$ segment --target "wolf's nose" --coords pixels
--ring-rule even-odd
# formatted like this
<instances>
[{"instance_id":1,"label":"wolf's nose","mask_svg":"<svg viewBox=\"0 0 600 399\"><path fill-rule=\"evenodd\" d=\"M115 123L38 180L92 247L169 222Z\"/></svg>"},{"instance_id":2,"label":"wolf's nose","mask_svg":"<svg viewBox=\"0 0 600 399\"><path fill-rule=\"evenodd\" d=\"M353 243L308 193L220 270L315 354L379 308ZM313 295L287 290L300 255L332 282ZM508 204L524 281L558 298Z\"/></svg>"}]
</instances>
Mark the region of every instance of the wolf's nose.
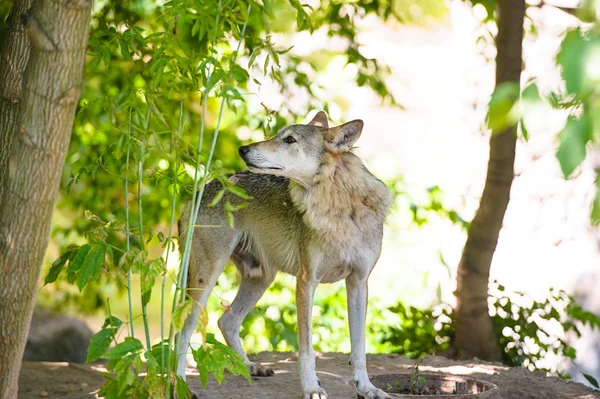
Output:
<instances>
[{"instance_id":1,"label":"wolf's nose","mask_svg":"<svg viewBox=\"0 0 600 399\"><path fill-rule=\"evenodd\" d=\"M241 146L238 151L240 156L242 156L246 154L250 151L250 148L247 146Z\"/></svg>"}]
</instances>

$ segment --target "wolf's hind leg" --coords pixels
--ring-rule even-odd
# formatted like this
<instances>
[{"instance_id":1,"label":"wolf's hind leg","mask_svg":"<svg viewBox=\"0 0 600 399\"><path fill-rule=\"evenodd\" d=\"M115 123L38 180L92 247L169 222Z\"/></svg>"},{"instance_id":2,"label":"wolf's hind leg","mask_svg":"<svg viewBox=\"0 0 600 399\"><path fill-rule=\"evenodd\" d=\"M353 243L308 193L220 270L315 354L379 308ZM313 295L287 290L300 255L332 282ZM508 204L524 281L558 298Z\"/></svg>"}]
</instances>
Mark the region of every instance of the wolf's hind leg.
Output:
<instances>
[{"instance_id":1,"label":"wolf's hind leg","mask_svg":"<svg viewBox=\"0 0 600 399\"><path fill-rule=\"evenodd\" d=\"M272 369L257 363L251 362L248 358L242 347L239 335L241 324L246 316L254 307L266 290L272 283L276 273L266 273L259 277L250 277L246 274L242 273L241 285L231 306L231 311L226 311L221 317L218 322L219 327L228 345L231 347L244 358L247 365L252 376L270 376L275 373ZM250 267L255 268L261 266L255 265L240 264L244 259L232 255L232 259L240 271L244 270Z\"/></svg>"},{"instance_id":2,"label":"wolf's hind leg","mask_svg":"<svg viewBox=\"0 0 600 399\"><path fill-rule=\"evenodd\" d=\"M205 234L201 231L196 233L190 257L186 295L194 301L192 310L185 322L177 343L178 358L177 365L177 374L185 380L185 375L187 362L186 355L188 351L191 338L196 328L200 312L200 307L204 308L220 274L221 274L234 247L236 238L234 234L224 235Z\"/></svg>"}]
</instances>

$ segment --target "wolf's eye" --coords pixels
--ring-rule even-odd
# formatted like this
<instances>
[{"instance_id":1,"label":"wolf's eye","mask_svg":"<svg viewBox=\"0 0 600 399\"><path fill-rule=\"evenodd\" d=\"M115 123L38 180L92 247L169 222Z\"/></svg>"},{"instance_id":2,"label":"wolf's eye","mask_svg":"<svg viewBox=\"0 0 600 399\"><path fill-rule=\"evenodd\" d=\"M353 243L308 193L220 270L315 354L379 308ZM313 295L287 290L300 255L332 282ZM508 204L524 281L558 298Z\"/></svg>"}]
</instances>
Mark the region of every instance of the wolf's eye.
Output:
<instances>
[{"instance_id":1,"label":"wolf's eye","mask_svg":"<svg viewBox=\"0 0 600 399\"><path fill-rule=\"evenodd\" d=\"M285 141L283 142L290 144L297 142L295 138L292 136L288 136L282 140Z\"/></svg>"}]
</instances>

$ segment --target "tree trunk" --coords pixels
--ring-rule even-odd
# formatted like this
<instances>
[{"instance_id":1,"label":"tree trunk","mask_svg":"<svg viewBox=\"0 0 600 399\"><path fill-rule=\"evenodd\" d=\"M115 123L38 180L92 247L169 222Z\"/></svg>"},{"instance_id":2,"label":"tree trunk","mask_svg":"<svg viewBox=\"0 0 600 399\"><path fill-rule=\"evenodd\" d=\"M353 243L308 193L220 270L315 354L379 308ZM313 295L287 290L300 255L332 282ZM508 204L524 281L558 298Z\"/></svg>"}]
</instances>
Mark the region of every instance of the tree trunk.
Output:
<instances>
[{"instance_id":1,"label":"tree trunk","mask_svg":"<svg viewBox=\"0 0 600 399\"><path fill-rule=\"evenodd\" d=\"M0 243L0 396L4 399L16 398L18 377L36 295L38 279L49 237L51 217L70 137L75 111L80 94L91 13L91 0L36 0L32 8L23 14L29 2L16 0L10 18L9 33L4 42L0 80L0 96L2 103L0 110ZM27 65L23 74L22 68Z\"/></svg>"},{"instance_id":2,"label":"tree trunk","mask_svg":"<svg viewBox=\"0 0 600 399\"><path fill-rule=\"evenodd\" d=\"M12 140L17 124L16 120L20 103L22 88L23 74L29 58L30 48L29 38L19 17L29 9L31 0L18 0L14 2L12 10L7 22L7 33L0 54L0 175L0 201L3 194L3 182L8 171L8 163Z\"/></svg>"},{"instance_id":3,"label":"tree trunk","mask_svg":"<svg viewBox=\"0 0 600 399\"><path fill-rule=\"evenodd\" d=\"M488 287L490 267L504 216L509 200L511 185L513 180L516 139L516 125L498 134L493 135L490 140L490 153L486 181L479 208L472 222L457 273L457 288L456 292L457 304L455 311L456 325L453 348L458 359L476 357L486 360L498 360L500 356L498 344L488 310ZM525 11L525 0L498 0L498 32L496 40L497 49L496 70L496 87L505 82L514 82L519 84L522 65L523 22Z\"/></svg>"}]
</instances>

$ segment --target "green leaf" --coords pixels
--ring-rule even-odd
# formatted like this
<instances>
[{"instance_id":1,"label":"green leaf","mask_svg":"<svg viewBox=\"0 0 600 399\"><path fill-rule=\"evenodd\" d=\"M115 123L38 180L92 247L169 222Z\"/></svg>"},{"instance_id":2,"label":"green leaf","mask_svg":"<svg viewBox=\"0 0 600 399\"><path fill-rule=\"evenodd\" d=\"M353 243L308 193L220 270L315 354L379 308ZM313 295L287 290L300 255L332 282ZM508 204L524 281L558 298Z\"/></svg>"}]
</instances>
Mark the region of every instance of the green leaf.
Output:
<instances>
[{"instance_id":1,"label":"green leaf","mask_svg":"<svg viewBox=\"0 0 600 399\"><path fill-rule=\"evenodd\" d=\"M247 200L252 200L253 198L251 195L247 194L243 188L239 186L232 185L228 187L228 190L237 196Z\"/></svg>"},{"instance_id":2,"label":"green leaf","mask_svg":"<svg viewBox=\"0 0 600 399\"><path fill-rule=\"evenodd\" d=\"M199 32L203 21L200 19L196 19L192 26L191 35L192 37L196 36Z\"/></svg>"},{"instance_id":3,"label":"green leaf","mask_svg":"<svg viewBox=\"0 0 600 399\"><path fill-rule=\"evenodd\" d=\"M149 355L153 357L154 360L160 364L164 355L165 362L166 362L170 352L171 358L171 362L175 361L176 356L175 355L175 351L169 348L168 343L168 338L160 342L159 342L152 346L151 350L146 353L146 357ZM166 373L166 368L169 368L168 364L165 364L165 369L161 370Z\"/></svg>"},{"instance_id":4,"label":"green leaf","mask_svg":"<svg viewBox=\"0 0 600 399\"><path fill-rule=\"evenodd\" d=\"M120 50L123 57L128 61L133 62L133 61L127 42L121 38L119 38L119 40Z\"/></svg>"},{"instance_id":5,"label":"green leaf","mask_svg":"<svg viewBox=\"0 0 600 399\"><path fill-rule=\"evenodd\" d=\"M272 8L271 1L269 0L263 0L264 8L267 14L267 15L271 16L272 14Z\"/></svg>"},{"instance_id":6,"label":"green leaf","mask_svg":"<svg viewBox=\"0 0 600 399\"><path fill-rule=\"evenodd\" d=\"M255 47L250 57L247 65L249 69L252 65L253 65L256 58L259 55L260 51L260 47Z\"/></svg>"},{"instance_id":7,"label":"green leaf","mask_svg":"<svg viewBox=\"0 0 600 399\"><path fill-rule=\"evenodd\" d=\"M194 300L189 299L179 304L172 315L172 323L175 329L179 331L183 328L185 321L191 312L194 305Z\"/></svg>"},{"instance_id":8,"label":"green leaf","mask_svg":"<svg viewBox=\"0 0 600 399\"><path fill-rule=\"evenodd\" d=\"M74 259L70 262L67 271L68 277L68 281L72 284L75 280L75 273L80 269L87 254L91 248L90 244L85 244L80 247L76 254Z\"/></svg>"},{"instance_id":9,"label":"green leaf","mask_svg":"<svg viewBox=\"0 0 600 399\"><path fill-rule=\"evenodd\" d=\"M567 33L561 45L561 49L557 55L557 62L562 68L562 77L565 82L568 93L580 93L583 87L585 66L586 46L587 43L582 34L580 28L576 28Z\"/></svg>"},{"instance_id":10,"label":"green leaf","mask_svg":"<svg viewBox=\"0 0 600 399\"><path fill-rule=\"evenodd\" d=\"M205 89L207 92L213 89L222 78L223 74L221 70L215 70L211 75L205 85Z\"/></svg>"},{"instance_id":11,"label":"green leaf","mask_svg":"<svg viewBox=\"0 0 600 399\"><path fill-rule=\"evenodd\" d=\"M81 269L78 274L78 279L77 284L81 292L88 282L96 280L104 262L106 251L105 245L93 245L85 257Z\"/></svg>"},{"instance_id":12,"label":"green leaf","mask_svg":"<svg viewBox=\"0 0 600 399\"><path fill-rule=\"evenodd\" d=\"M529 137L529 134L523 119L520 119L519 122L518 126L520 127L521 134L524 140L528 141Z\"/></svg>"},{"instance_id":13,"label":"green leaf","mask_svg":"<svg viewBox=\"0 0 600 399\"><path fill-rule=\"evenodd\" d=\"M233 64L235 65L232 67L230 72L234 79L239 83L245 83L249 78L249 73L243 68L237 64Z\"/></svg>"},{"instance_id":14,"label":"green leaf","mask_svg":"<svg viewBox=\"0 0 600 399\"><path fill-rule=\"evenodd\" d=\"M191 392L187 384L183 379L181 376L177 375L176 377L175 386L175 391L177 395L178 398L186 399L190 399L191 397Z\"/></svg>"},{"instance_id":15,"label":"green leaf","mask_svg":"<svg viewBox=\"0 0 600 399\"><path fill-rule=\"evenodd\" d=\"M153 98L149 96L146 96L146 99L151 111L158 119L158 120L166 126L170 126L163 114L157 106Z\"/></svg>"},{"instance_id":16,"label":"green leaf","mask_svg":"<svg viewBox=\"0 0 600 399\"><path fill-rule=\"evenodd\" d=\"M113 329L103 328L91 338L87 354L86 363L94 361L100 358L104 353L109 346L112 340L113 334Z\"/></svg>"},{"instance_id":17,"label":"green leaf","mask_svg":"<svg viewBox=\"0 0 600 399\"><path fill-rule=\"evenodd\" d=\"M213 207L217 205L222 199L225 193L225 189L220 189L215 195L215 196L211 202L210 201L209 207Z\"/></svg>"},{"instance_id":18,"label":"green leaf","mask_svg":"<svg viewBox=\"0 0 600 399\"><path fill-rule=\"evenodd\" d=\"M269 65L270 58L270 55L268 53L265 59L264 66L263 65L264 76L268 75L267 74L267 70Z\"/></svg>"},{"instance_id":19,"label":"green leaf","mask_svg":"<svg viewBox=\"0 0 600 399\"><path fill-rule=\"evenodd\" d=\"M109 316L111 317L106 318L102 328L112 327L114 329L118 329L123 323L121 320L114 316Z\"/></svg>"},{"instance_id":20,"label":"green leaf","mask_svg":"<svg viewBox=\"0 0 600 399\"><path fill-rule=\"evenodd\" d=\"M117 377L118 389L118 393L122 398L123 391L131 385L134 381L136 376L132 370L127 369L123 372L119 373Z\"/></svg>"},{"instance_id":21,"label":"green leaf","mask_svg":"<svg viewBox=\"0 0 600 399\"><path fill-rule=\"evenodd\" d=\"M129 249L129 251L122 255L118 263L118 268L121 269L126 273L130 270L131 270L135 262L137 257L141 254L139 248L134 248Z\"/></svg>"},{"instance_id":22,"label":"green leaf","mask_svg":"<svg viewBox=\"0 0 600 399\"><path fill-rule=\"evenodd\" d=\"M227 210L226 213L226 217L228 226L232 229L234 229L234 216L232 212L233 211Z\"/></svg>"},{"instance_id":23,"label":"green leaf","mask_svg":"<svg viewBox=\"0 0 600 399\"><path fill-rule=\"evenodd\" d=\"M282 55L287 53L295 46L293 45L288 48L284 50L277 50L276 52L280 55Z\"/></svg>"},{"instance_id":24,"label":"green leaf","mask_svg":"<svg viewBox=\"0 0 600 399\"><path fill-rule=\"evenodd\" d=\"M54 282L57 278L60 272L63 268L68 259L72 256L73 250L68 250L63 253L59 258L54 261L44 281L45 285Z\"/></svg>"},{"instance_id":25,"label":"green leaf","mask_svg":"<svg viewBox=\"0 0 600 399\"><path fill-rule=\"evenodd\" d=\"M492 134L500 133L516 123L515 112L513 111L515 104L519 98L519 84L512 82L506 82L499 85L495 90L488 105L487 123L490 130L492 130Z\"/></svg>"},{"instance_id":26,"label":"green leaf","mask_svg":"<svg viewBox=\"0 0 600 399\"><path fill-rule=\"evenodd\" d=\"M591 220L593 225L597 225L600 224L600 176L597 176L596 181L596 192L591 212Z\"/></svg>"},{"instance_id":27,"label":"green leaf","mask_svg":"<svg viewBox=\"0 0 600 399\"><path fill-rule=\"evenodd\" d=\"M569 117L565 126L559 135L560 144L556 155L560 163L561 168L565 177L569 177L574 170L582 163L586 155L586 144L591 138L591 130L586 115L581 118Z\"/></svg>"},{"instance_id":28,"label":"green leaf","mask_svg":"<svg viewBox=\"0 0 600 399\"><path fill-rule=\"evenodd\" d=\"M139 340L131 337L126 337L125 340L109 350L103 356L108 359L117 359L122 357L130 353L134 353L138 351L143 349L143 346Z\"/></svg>"},{"instance_id":29,"label":"green leaf","mask_svg":"<svg viewBox=\"0 0 600 399\"><path fill-rule=\"evenodd\" d=\"M600 389L600 386L597 380L592 376L586 373L582 373L584 377L591 385L597 389Z\"/></svg>"},{"instance_id":30,"label":"green leaf","mask_svg":"<svg viewBox=\"0 0 600 399\"><path fill-rule=\"evenodd\" d=\"M242 356L241 356L231 348L215 339L214 334L207 334L205 346L201 346L196 350L191 351L197 363L197 367L203 385L205 388L208 377L208 373L212 373L219 384L224 380L224 371L228 370L233 374L243 375L251 383L250 374Z\"/></svg>"},{"instance_id":31,"label":"green leaf","mask_svg":"<svg viewBox=\"0 0 600 399\"><path fill-rule=\"evenodd\" d=\"M564 351L564 356L565 356L571 359L575 359L576 357L576 349L572 347L568 346Z\"/></svg>"},{"instance_id":32,"label":"green leaf","mask_svg":"<svg viewBox=\"0 0 600 399\"><path fill-rule=\"evenodd\" d=\"M111 53L109 48L108 47L104 47L102 51L103 61L106 67L107 66L110 64L111 57Z\"/></svg>"}]
</instances>

